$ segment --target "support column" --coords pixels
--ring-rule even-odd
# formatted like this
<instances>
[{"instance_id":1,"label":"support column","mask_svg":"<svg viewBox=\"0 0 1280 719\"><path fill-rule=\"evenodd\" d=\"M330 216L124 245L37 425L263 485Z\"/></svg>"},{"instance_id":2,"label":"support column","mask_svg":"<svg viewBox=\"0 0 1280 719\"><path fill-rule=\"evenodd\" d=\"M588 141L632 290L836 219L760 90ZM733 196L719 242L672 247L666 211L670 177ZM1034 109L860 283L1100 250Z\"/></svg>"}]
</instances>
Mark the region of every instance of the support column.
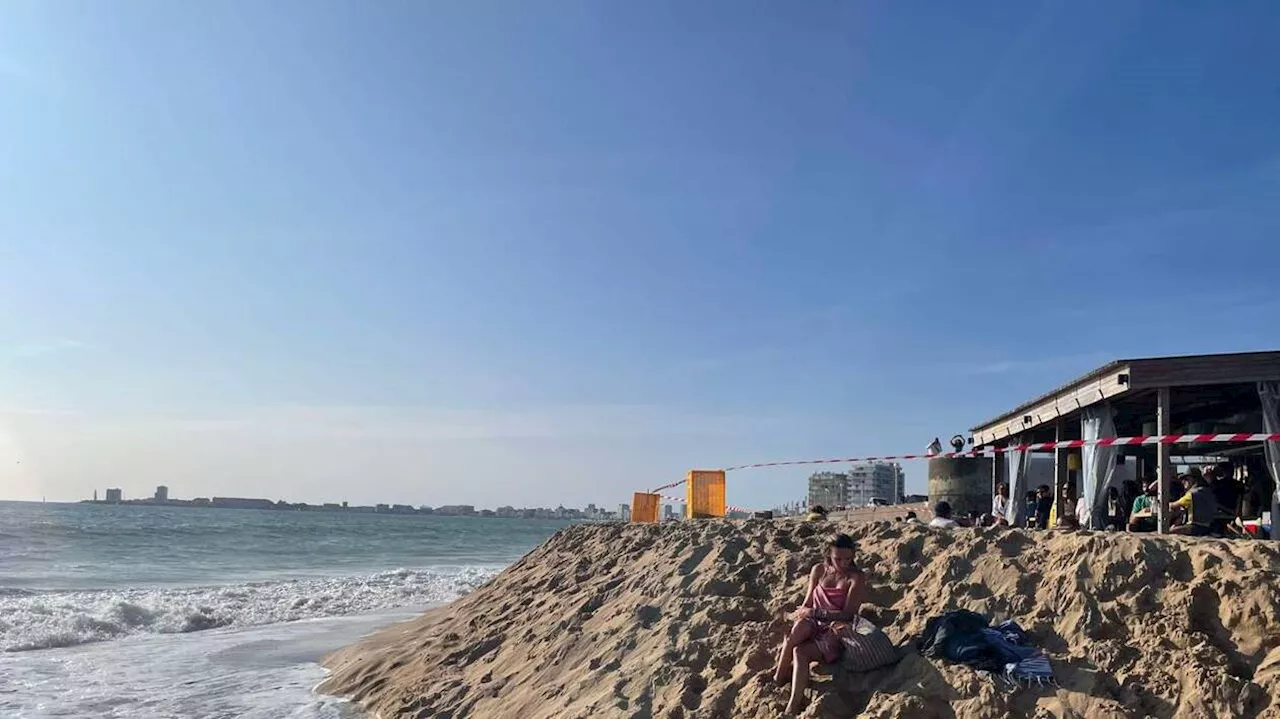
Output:
<instances>
[{"instance_id":1,"label":"support column","mask_svg":"<svg viewBox=\"0 0 1280 719\"><path fill-rule=\"evenodd\" d=\"M1162 534L1168 533L1170 526L1171 483L1173 478L1173 467L1170 461L1172 446L1162 442L1157 445L1157 477L1159 489L1158 498L1158 532ZM1164 436L1171 434L1171 403L1170 388L1161 386L1158 390L1157 403L1157 434Z\"/></svg>"},{"instance_id":2,"label":"support column","mask_svg":"<svg viewBox=\"0 0 1280 719\"><path fill-rule=\"evenodd\" d=\"M1070 478L1068 460L1069 450L1055 447L1054 456L1054 504L1056 508L1055 516L1056 520L1060 520L1069 513L1074 514L1074 507L1064 507L1062 497L1062 489L1068 482ZM1066 441L1066 425L1064 421L1059 419L1056 424L1055 440L1059 442Z\"/></svg>"}]
</instances>

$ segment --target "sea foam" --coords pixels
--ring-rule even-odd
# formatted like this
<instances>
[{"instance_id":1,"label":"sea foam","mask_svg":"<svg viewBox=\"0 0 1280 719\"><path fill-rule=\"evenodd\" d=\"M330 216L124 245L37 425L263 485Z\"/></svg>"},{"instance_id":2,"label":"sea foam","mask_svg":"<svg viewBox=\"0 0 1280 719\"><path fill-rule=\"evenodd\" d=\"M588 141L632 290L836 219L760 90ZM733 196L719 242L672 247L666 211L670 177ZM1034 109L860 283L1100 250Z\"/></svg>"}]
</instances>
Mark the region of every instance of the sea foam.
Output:
<instances>
[{"instance_id":1,"label":"sea foam","mask_svg":"<svg viewBox=\"0 0 1280 719\"><path fill-rule=\"evenodd\" d=\"M489 580L499 570L485 567L444 567L415 570L402 569L361 576L333 577L243 583L223 586L82 591L0 592L0 651L10 652L70 646L146 633L163 634L195 632L222 627L252 626L449 602Z\"/></svg>"}]
</instances>

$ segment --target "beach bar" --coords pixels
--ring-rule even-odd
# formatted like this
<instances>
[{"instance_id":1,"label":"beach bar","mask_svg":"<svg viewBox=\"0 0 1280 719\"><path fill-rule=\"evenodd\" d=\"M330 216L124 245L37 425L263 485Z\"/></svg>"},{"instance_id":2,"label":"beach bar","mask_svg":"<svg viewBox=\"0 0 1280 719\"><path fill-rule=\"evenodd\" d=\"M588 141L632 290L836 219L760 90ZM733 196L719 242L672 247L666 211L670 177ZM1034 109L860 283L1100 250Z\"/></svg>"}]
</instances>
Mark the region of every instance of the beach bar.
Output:
<instances>
[{"instance_id":1,"label":"beach bar","mask_svg":"<svg viewBox=\"0 0 1280 719\"><path fill-rule=\"evenodd\" d=\"M1028 443L1176 434L1280 433L1280 351L1115 360L970 429L970 441L974 449L991 449ZM1080 494L1093 506L1094 529L1118 460L1137 462L1136 477L1158 481L1158 532L1169 531L1171 486L1177 459L1191 456L1217 458L1243 468L1264 499L1252 512L1269 511L1273 522L1280 513L1280 495L1276 481L1280 471L1280 442L1088 446L1078 449L1053 449L1054 491L1058 517L1074 508L1060 506L1061 492L1075 466L1079 466ZM1031 456L1028 452L1007 451L993 464L992 483L1008 482L1014 512L1021 512Z\"/></svg>"}]
</instances>

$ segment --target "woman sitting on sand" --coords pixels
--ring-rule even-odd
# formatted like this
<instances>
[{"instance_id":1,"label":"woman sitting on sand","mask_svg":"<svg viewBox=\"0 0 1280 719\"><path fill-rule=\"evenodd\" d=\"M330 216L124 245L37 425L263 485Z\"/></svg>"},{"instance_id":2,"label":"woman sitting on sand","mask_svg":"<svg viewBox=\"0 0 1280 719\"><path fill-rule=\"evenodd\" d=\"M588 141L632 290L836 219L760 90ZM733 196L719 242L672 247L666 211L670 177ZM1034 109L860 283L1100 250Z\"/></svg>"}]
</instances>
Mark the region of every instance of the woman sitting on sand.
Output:
<instances>
[{"instance_id":1,"label":"woman sitting on sand","mask_svg":"<svg viewBox=\"0 0 1280 719\"><path fill-rule=\"evenodd\" d=\"M830 663L839 658L842 648L842 633L846 623L857 619L867 584L866 576L854 563L855 545L851 537L843 534L836 536L827 546L825 562L814 566L810 574L805 600L793 616L796 620L788 637L781 648L773 678L779 684L785 684L790 674L791 690L787 711L795 714L801 707L810 676L810 662L817 661Z\"/></svg>"}]
</instances>

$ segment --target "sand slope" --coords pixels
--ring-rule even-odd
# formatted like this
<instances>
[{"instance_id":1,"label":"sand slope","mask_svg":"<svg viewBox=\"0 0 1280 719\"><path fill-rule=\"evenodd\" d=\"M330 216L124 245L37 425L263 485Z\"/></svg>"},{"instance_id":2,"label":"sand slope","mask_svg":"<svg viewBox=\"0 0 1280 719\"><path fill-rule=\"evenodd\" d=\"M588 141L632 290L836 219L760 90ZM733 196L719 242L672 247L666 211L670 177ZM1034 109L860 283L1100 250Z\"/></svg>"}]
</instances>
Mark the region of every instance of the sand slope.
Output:
<instances>
[{"instance_id":1,"label":"sand slope","mask_svg":"<svg viewBox=\"0 0 1280 719\"><path fill-rule=\"evenodd\" d=\"M910 652L897 666L857 676L837 671L821 678L806 717L1280 717L1280 547L1266 543L1183 539L1157 540L1099 533L932 529L907 525L747 521L578 526L563 530L490 583L457 602L386 630L325 660L334 673L321 691L349 695L385 717L637 717L779 717L786 693L754 681L770 665L787 623L781 616L802 598L807 570L820 556L825 539L838 528L859 540L859 562L871 575L874 587L865 613L900 641L914 638L929 617L951 608L969 608L994 619L1015 618L1049 651L1063 688L1002 689L965 667L936 663Z\"/></svg>"}]
</instances>

